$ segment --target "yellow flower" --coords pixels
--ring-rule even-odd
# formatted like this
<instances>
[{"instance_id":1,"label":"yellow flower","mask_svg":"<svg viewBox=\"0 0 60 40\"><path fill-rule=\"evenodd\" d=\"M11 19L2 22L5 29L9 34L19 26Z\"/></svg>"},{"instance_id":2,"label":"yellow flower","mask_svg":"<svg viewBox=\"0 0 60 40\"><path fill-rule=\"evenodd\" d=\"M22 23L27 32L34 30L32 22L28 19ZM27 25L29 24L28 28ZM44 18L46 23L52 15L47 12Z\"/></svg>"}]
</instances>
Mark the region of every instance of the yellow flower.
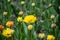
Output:
<instances>
[{"instance_id":1,"label":"yellow flower","mask_svg":"<svg viewBox=\"0 0 60 40\"><path fill-rule=\"evenodd\" d=\"M10 27L14 25L14 22L12 21L8 21L6 24L7 27Z\"/></svg>"},{"instance_id":2,"label":"yellow flower","mask_svg":"<svg viewBox=\"0 0 60 40\"><path fill-rule=\"evenodd\" d=\"M53 5L51 4L49 4L49 7Z\"/></svg>"},{"instance_id":3,"label":"yellow flower","mask_svg":"<svg viewBox=\"0 0 60 40\"><path fill-rule=\"evenodd\" d=\"M44 38L45 36L45 34L43 33L39 33L38 37L40 38Z\"/></svg>"},{"instance_id":4,"label":"yellow flower","mask_svg":"<svg viewBox=\"0 0 60 40\"><path fill-rule=\"evenodd\" d=\"M4 30L3 29L2 35L6 37L11 37L14 32L14 30L9 28L8 28Z\"/></svg>"},{"instance_id":5,"label":"yellow flower","mask_svg":"<svg viewBox=\"0 0 60 40\"><path fill-rule=\"evenodd\" d=\"M35 3L32 3L32 6L35 6Z\"/></svg>"},{"instance_id":6,"label":"yellow flower","mask_svg":"<svg viewBox=\"0 0 60 40\"><path fill-rule=\"evenodd\" d=\"M7 14L7 12L3 12L3 15L6 16Z\"/></svg>"},{"instance_id":7,"label":"yellow flower","mask_svg":"<svg viewBox=\"0 0 60 40\"><path fill-rule=\"evenodd\" d=\"M60 5L59 8L60 10Z\"/></svg>"},{"instance_id":8,"label":"yellow flower","mask_svg":"<svg viewBox=\"0 0 60 40\"><path fill-rule=\"evenodd\" d=\"M27 15L26 17L25 15L24 22L29 23L34 23L36 21L36 17L32 15Z\"/></svg>"},{"instance_id":9,"label":"yellow flower","mask_svg":"<svg viewBox=\"0 0 60 40\"><path fill-rule=\"evenodd\" d=\"M22 15L23 13L23 11L20 11L18 15Z\"/></svg>"},{"instance_id":10,"label":"yellow flower","mask_svg":"<svg viewBox=\"0 0 60 40\"><path fill-rule=\"evenodd\" d=\"M22 17L18 17L17 20L18 22L22 22L23 20L23 18Z\"/></svg>"},{"instance_id":11,"label":"yellow flower","mask_svg":"<svg viewBox=\"0 0 60 40\"><path fill-rule=\"evenodd\" d=\"M33 29L33 25L28 25L28 30L32 30Z\"/></svg>"},{"instance_id":12,"label":"yellow flower","mask_svg":"<svg viewBox=\"0 0 60 40\"><path fill-rule=\"evenodd\" d=\"M7 0L9 2L12 0Z\"/></svg>"},{"instance_id":13,"label":"yellow flower","mask_svg":"<svg viewBox=\"0 0 60 40\"><path fill-rule=\"evenodd\" d=\"M48 35L47 38L47 40L55 40L55 36L51 35Z\"/></svg>"},{"instance_id":14,"label":"yellow flower","mask_svg":"<svg viewBox=\"0 0 60 40\"><path fill-rule=\"evenodd\" d=\"M25 1L21 1L21 5L24 5L25 3Z\"/></svg>"},{"instance_id":15,"label":"yellow flower","mask_svg":"<svg viewBox=\"0 0 60 40\"><path fill-rule=\"evenodd\" d=\"M51 17L49 18L54 19L55 17L55 15L51 15Z\"/></svg>"}]
</instances>

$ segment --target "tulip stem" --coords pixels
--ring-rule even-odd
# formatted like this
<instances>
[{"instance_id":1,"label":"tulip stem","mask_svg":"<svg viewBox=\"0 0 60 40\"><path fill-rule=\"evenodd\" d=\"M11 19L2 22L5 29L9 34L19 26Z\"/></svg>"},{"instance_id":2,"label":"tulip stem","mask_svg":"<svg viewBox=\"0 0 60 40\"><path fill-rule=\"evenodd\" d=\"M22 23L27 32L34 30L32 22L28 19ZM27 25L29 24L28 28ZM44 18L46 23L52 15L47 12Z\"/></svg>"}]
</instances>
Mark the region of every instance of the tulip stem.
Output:
<instances>
[{"instance_id":1,"label":"tulip stem","mask_svg":"<svg viewBox=\"0 0 60 40\"><path fill-rule=\"evenodd\" d=\"M30 32L29 30L29 40L32 40L31 30Z\"/></svg>"}]
</instances>

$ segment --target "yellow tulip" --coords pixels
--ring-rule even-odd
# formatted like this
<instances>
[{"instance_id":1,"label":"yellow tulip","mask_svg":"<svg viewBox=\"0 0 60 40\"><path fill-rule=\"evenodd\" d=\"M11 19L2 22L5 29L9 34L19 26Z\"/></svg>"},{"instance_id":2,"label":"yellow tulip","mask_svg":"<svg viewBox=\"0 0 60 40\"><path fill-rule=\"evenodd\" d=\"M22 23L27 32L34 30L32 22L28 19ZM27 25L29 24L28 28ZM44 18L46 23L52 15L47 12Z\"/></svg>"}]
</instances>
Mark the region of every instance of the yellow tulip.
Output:
<instances>
[{"instance_id":1,"label":"yellow tulip","mask_svg":"<svg viewBox=\"0 0 60 40\"><path fill-rule=\"evenodd\" d=\"M4 30L3 29L2 35L9 38L10 37L12 37L12 35L14 32L14 30L9 28L8 28Z\"/></svg>"},{"instance_id":2,"label":"yellow tulip","mask_svg":"<svg viewBox=\"0 0 60 40\"><path fill-rule=\"evenodd\" d=\"M33 23L37 20L35 16L31 15L27 15L26 17L25 15L24 22L27 23Z\"/></svg>"},{"instance_id":3,"label":"yellow tulip","mask_svg":"<svg viewBox=\"0 0 60 40\"><path fill-rule=\"evenodd\" d=\"M51 35L48 35L47 38L47 40L55 40L55 36Z\"/></svg>"}]
</instances>

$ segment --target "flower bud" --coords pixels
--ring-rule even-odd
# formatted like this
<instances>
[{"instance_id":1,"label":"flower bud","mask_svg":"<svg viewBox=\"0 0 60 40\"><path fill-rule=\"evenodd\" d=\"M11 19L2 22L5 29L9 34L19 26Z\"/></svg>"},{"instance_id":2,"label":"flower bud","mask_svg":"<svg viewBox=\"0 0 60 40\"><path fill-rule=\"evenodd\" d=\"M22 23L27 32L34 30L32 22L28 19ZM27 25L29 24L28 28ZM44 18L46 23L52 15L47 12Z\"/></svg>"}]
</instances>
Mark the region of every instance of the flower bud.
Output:
<instances>
[{"instance_id":1,"label":"flower bud","mask_svg":"<svg viewBox=\"0 0 60 40\"><path fill-rule=\"evenodd\" d=\"M28 25L28 30L32 30L33 29L33 25Z\"/></svg>"},{"instance_id":2,"label":"flower bud","mask_svg":"<svg viewBox=\"0 0 60 40\"><path fill-rule=\"evenodd\" d=\"M3 12L3 15L6 16L7 14L7 12Z\"/></svg>"},{"instance_id":3,"label":"flower bud","mask_svg":"<svg viewBox=\"0 0 60 40\"><path fill-rule=\"evenodd\" d=\"M40 38L44 38L45 36L45 34L43 33L39 33L38 36Z\"/></svg>"},{"instance_id":4,"label":"flower bud","mask_svg":"<svg viewBox=\"0 0 60 40\"><path fill-rule=\"evenodd\" d=\"M60 5L59 8L60 10Z\"/></svg>"},{"instance_id":5,"label":"flower bud","mask_svg":"<svg viewBox=\"0 0 60 40\"><path fill-rule=\"evenodd\" d=\"M18 15L22 15L23 13L23 11L20 11Z\"/></svg>"},{"instance_id":6,"label":"flower bud","mask_svg":"<svg viewBox=\"0 0 60 40\"><path fill-rule=\"evenodd\" d=\"M51 28L55 28L56 26L55 22L54 24L53 22L51 25Z\"/></svg>"},{"instance_id":7,"label":"flower bud","mask_svg":"<svg viewBox=\"0 0 60 40\"><path fill-rule=\"evenodd\" d=\"M4 26L3 28L3 25L0 25L0 31L3 30Z\"/></svg>"},{"instance_id":8,"label":"flower bud","mask_svg":"<svg viewBox=\"0 0 60 40\"><path fill-rule=\"evenodd\" d=\"M9 2L12 0L7 0Z\"/></svg>"},{"instance_id":9,"label":"flower bud","mask_svg":"<svg viewBox=\"0 0 60 40\"><path fill-rule=\"evenodd\" d=\"M18 17L17 20L18 22L22 22L23 20L23 18L22 17Z\"/></svg>"},{"instance_id":10,"label":"flower bud","mask_svg":"<svg viewBox=\"0 0 60 40\"><path fill-rule=\"evenodd\" d=\"M21 1L21 5L24 5L25 3L25 1Z\"/></svg>"},{"instance_id":11,"label":"flower bud","mask_svg":"<svg viewBox=\"0 0 60 40\"><path fill-rule=\"evenodd\" d=\"M51 4L49 4L49 7L53 5Z\"/></svg>"},{"instance_id":12,"label":"flower bud","mask_svg":"<svg viewBox=\"0 0 60 40\"><path fill-rule=\"evenodd\" d=\"M54 19L55 17L55 15L51 15L51 17L49 18Z\"/></svg>"},{"instance_id":13,"label":"flower bud","mask_svg":"<svg viewBox=\"0 0 60 40\"><path fill-rule=\"evenodd\" d=\"M35 3L32 3L32 7L36 6L35 5Z\"/></svg>"}]
</instances>

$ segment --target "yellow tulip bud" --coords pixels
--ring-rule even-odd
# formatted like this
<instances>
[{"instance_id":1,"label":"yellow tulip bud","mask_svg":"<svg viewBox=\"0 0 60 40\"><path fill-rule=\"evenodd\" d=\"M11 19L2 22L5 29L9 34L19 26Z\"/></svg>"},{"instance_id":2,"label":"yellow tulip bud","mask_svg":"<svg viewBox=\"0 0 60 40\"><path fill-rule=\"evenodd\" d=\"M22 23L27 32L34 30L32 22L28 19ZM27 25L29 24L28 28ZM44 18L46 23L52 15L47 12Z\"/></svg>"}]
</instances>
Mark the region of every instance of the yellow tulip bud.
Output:
<instances>
[{"instance_id":1,"label":"yellow tulip bud","mask_svg":"<svg viewBox=\"0 0 60 40\"><path fill-rule=\"evenodd\" d=\"M54 19L55 17L55 15L51 15L51 17L49 18Z\"/></svg>"},{"instance_id":2,"label":"yellow tulip bud","mask_svg":"<svg viewBox=\"0 0 60 40\"><path fill-rule=\"evenodd\" d=\"M22 17L18 17L17 20L19 22L23 21Z\"/></svg>"},{"instance_id":3,"label":"yellow tulip bud","mask_svg":"<svg viewBox=\"0 0 60 40\"><path fill-rule=\"evenodd\" d=\"M25 3L25 1L21 1L21 5L24 5Z\"/></svg>"},{"instance_id":4,"label":"yellow tulip bud","mask_svg":"<svg viewBox=\"0 0 60 40\"><path fill-rule=\"evenodd\" d=\"M32 30L33 29L33 25L28 25L28 30Z\"/></svg>"},{"instance_id":5,"label":"yellow tulip bud","mask_svg":"<svg viewBox=\"0 0 60 40\"><path fill-rule=\"evenodd\" d=\"M49 4L49 7L53 5L51 4Z\"/></svg>"},{"instance_id":6,"label":"yellow tulip bud","mask_svg":"<svg viewBox=\"0 0 60 40\"><path fill-rule=\"evenodd\" d=\"M35 6L35 3L32 3L32 6Z\"/></svg>"},{"instance_id":7,"label":"yellow tulip bud","mask_svg":"<svg viewBox=\"0 0 60 40\"><path fill-rule=\"evenodd\" d=\"M7 14L7 12L3 12L3 15L6 16Z\"/></svg>"},{"instance_id":8,"label":"yellow tulip bud","mask_svg":"<svg viewBox=\"0 0 60 40\"><path fill-rule=\"evenodd\" d=\"M40 38L44 38L45 36L45 34L43 33L39 33L38 37Z\"/></svg>"},{"instance_id":9,"label":"yellow tulip bud","mask_svg":"<svg viewBox=\"0 0 60 40\"><path fill-rule=\"evenodd\" d=\"M60 5L59 8L60 10Z\"/></svg>"},{"instance_id":10,"label":"yellow tulip bud","mask_svg":"<svg viewBox=\"0 0 60 40\"><path fill-rule=\"evenodd\" d=\"M18 15L22 15L23 13L23 11L20 11Z\"/></svg>"},{"instance_id":11,"label":"yellow tulip bud","mask_svg":"<svg viewBox=\"0 0 60 40\"><path fill-rule=\"evenodd\" d=\"M12 0L7 0L9 2Z\"/></svg>"}]
</instances>

